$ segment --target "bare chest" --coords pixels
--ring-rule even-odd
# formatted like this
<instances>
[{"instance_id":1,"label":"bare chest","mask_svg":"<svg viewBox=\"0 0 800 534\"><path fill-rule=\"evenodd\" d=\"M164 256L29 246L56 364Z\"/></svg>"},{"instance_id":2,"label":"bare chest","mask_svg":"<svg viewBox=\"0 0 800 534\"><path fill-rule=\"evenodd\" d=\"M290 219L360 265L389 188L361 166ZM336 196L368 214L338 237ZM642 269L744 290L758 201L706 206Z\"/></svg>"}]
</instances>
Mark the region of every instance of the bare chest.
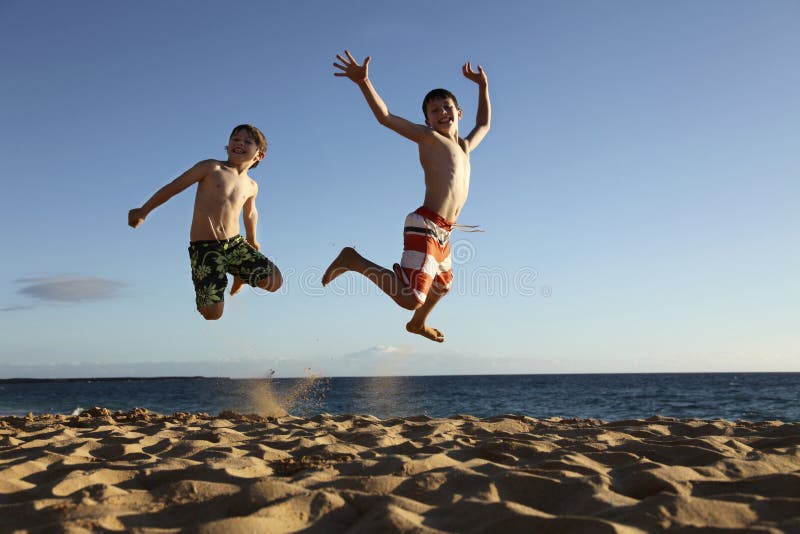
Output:
<instances>
[{"instance_id":1,"label":"bare chest","mask_svg":"<svg viewBox=\"0 0 800 534\"><path fill-rule=\"evenodd\" d=\"M198 196L210 202L225 203L236 205L241 205L251 195L252 185L249 178L236 175L222 171L210 173L200 184L198 190Z\"/></svg>"},{"instance_id":2,"label":"bare chest","mask_svg":"<svg viewBox=\"0 0 800 534\"><path fill-rule=\"evenodd\" d=\"M459 143L446 139L429 145L420 146L420 161L427 175L430 175L468 180L470 172L470 163L468 155Z\"/></svg>"}]
</instances>

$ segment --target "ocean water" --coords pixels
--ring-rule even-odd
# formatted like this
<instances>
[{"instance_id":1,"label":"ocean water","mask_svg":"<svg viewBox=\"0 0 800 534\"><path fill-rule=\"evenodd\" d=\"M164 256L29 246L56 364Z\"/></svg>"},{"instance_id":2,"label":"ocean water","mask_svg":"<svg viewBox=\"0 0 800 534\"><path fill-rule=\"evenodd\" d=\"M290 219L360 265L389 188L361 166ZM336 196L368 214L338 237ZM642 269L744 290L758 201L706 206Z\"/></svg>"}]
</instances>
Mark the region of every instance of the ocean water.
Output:
<instances>
[{"instance_id":1,"label":"ocean water","mask_svg":"<svg viewBox=\"0 0 800 534\"><path fill-rule=\"evenodd\" d=\"M48 413L70 414L96 406L125 411L138 407L165 414L183 411L216 414L224 410L265 414L278 404L294 416L311 416L319 413L342 414L371 414L381 418L423 415L442 417L465 414L483 417L510 413L536 417L593 418L609 421L658 415L681 418L800 421L800 373L710 373L690 374L503 375L277 379L247 380L220 378L179 378L18 381L0 380L0 416Z\"/></svg>"}]
</instances>

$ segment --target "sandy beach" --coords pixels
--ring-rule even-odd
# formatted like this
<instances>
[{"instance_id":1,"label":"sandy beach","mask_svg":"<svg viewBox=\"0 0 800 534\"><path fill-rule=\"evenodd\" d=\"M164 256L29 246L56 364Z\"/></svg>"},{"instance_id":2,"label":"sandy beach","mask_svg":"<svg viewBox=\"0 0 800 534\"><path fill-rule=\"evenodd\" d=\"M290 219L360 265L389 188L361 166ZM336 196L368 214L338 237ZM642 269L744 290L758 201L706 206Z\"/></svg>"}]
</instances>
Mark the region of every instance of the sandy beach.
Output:
<instances>
[{"instance_id":1,"label":"sandy beach","mask_svg":"<svg viewBox=\"0 0 800 534\"><path fill-rule=\"evenodd\" d=\"M100 531L244 533L249 532L617 532L800 532L800 423L684 420L665 418L619 421L540 419L510 415L481 419L469 416L437 419L424 416L384 419L363 415L270 418L229 413L160 415L141 409L123 413L96 408L75 416L0 417L0 532L65 532Z\"/></svg>"}]
</instances>

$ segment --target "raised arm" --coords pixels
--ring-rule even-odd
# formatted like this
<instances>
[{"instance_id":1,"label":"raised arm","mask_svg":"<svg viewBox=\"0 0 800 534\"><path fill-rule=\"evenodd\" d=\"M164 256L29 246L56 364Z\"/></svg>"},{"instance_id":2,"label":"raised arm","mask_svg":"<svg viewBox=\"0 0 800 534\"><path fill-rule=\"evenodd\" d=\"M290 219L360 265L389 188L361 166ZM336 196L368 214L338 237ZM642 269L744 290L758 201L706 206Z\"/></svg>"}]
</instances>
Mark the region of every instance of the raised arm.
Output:
<instances>
[{"instance_id":1,"label":"raised arm","mask_svg":"<svg viewBox=\"0 0 800 534\"><path fill-rule=\"evenodd\" d=\"M426 126L413 123L403 118L390 113L385 103L375 89L368 77L368 68L371 57L366 57L363 64L359 64L349 52L345 51L346 58L339 53L336 57L340 62L332 65L343 72L334 72L334 76L341 77L346 77L358 85L369 106L379 123L407 138L418 143L425 139L431 132Z\"/></svg>"},{"instance_id":2,"label":"raised arm","mask_svg":"<svg viewBox=\"0 0 800 534\"><path fill-rule=\"evenodd\" d=\"M488 87L488 80L485 72L480 65L477 66L478 72L473 71L471 63L467 62L461 69L465 77L478 84L479 90L479 95L476 122L475 126L465 139L468 152L472 150L478 146L490 129L491 117L491 108Z\"/></svg>"},{"instance_id":3,"label":"raised arm","mask_svg":"<svg viewBox=\"0 0 800 534\"><path fill-rule=\"evenodd\" d=\"M160 189L140 207L131 209L128 216L128 223L131 227L136 228L142 223L152 210L164 203L174 196L200 180L208 173L212 164L212 160L207 160L198 163L171 182Z\"/></svg>"}]
</instances>

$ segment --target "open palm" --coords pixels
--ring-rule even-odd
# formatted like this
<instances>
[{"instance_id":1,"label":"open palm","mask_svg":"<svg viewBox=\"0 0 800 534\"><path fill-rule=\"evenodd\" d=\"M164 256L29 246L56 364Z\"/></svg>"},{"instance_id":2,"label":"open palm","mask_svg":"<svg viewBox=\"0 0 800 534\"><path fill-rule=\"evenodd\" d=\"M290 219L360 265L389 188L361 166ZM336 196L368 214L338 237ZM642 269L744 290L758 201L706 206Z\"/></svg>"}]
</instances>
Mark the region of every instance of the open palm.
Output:
<instances>
[{"instance_id":1,"label":"open palm","mask_svg":"<svg viewBox=\"0 0 800 534\"><path fill-rule=\"evenodd\" d=\"M479 84L483 84L487 83L487 78L486 74L483 69L479 64L477 67L477 73L472 69L471 62L468 62L463 65L462 70L464 76L474 82Z\"/></svg>"},{"instance_id":2,"label":"open palm","mask_svg":"<svg viewBox=\"0 0 800 534\"><path fill-rule=\"evenodd\" d=\"M368 65L371 59L369 56L365 58L363 64L359 64L347 49L345 52L346 57L344 57L340 54L337 54L337 59L342 63L334 63L333 66L339 69L343 72L334 72L334 76L345 77L356 83L360 83L364 81L368 78Z\"/></svg>"}]
</instances>

